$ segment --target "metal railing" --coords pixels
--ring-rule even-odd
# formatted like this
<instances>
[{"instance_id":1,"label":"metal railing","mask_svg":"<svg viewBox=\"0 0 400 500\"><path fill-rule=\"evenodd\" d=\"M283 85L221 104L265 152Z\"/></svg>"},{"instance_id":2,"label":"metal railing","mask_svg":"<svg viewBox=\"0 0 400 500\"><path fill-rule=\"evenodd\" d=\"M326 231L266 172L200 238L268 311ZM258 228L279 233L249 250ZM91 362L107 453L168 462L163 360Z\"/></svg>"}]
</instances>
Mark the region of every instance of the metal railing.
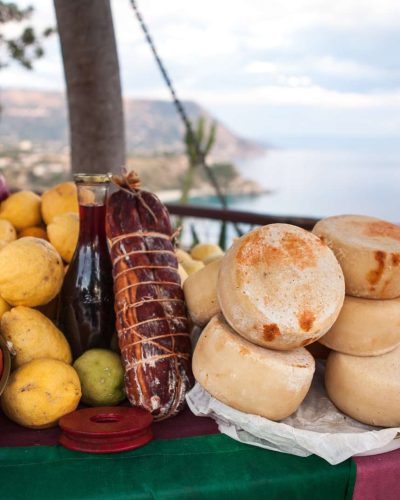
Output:
<instances>
[{"instance_id":1,"label":"metal railing","mask_svg":"<svg viewBox=\"0 0 400 500\"><path fill-rule=\"evenodd\" d=\"M261 226L273 223L283 223L295 225L307 230L311 230L318 219L307 217L286 216L262 214L242 211L217 208L206 206L168 203L166 205L172 217L173 224L181 229L179 238L184 247L189 248L199 242L218 243L221 248L225 250L229 247L235 237L239 237L251 230L256 226ZM184 221L182 225L182 218Z\"/></svg>"},{"instance_id":2,"label":"metal railing","mask_svg":"<svg viewBox=\"0 0 400 500\"><path fill-rule=\"evenodd\" d=\"M248 224L252 226L263 225L274 223L283 223L292 224L303 228L307 230L311 230L318 220L317 218L288 216L270 215L241 211L208 207L186 204L186 205L167 203L166 205L169 211L173 215L183 217L189 217L222 221L241 224Z\"/></svg>"}]
</instances>

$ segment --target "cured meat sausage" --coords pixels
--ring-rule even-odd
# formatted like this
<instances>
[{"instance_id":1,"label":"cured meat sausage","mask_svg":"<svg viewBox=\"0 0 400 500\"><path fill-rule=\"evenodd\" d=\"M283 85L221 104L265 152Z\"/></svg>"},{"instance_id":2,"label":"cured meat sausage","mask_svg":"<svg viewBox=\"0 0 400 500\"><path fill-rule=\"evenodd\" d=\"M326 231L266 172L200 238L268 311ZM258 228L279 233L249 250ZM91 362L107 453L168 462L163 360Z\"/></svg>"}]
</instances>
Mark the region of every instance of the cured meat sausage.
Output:
<instances>
[{"instance_id":1,"label":"cured meat sausage","mask_svg":"<svg viewBox=\"0 0 400 500\"><path fill-rule=\"evenodd\" d=\"M167 209L153 193L140 190L137 174L131 173L121 179L113 178L120 188L108 198L106 224L113 269L116 321L120 349L125 369L125 386L130 404L151 411L155 419L161 420L177 414L184 407L186 391L194 384L191 369L191 348L186 311L177 262L172 241L173 233Z\"/></svg>"}]
</instances>

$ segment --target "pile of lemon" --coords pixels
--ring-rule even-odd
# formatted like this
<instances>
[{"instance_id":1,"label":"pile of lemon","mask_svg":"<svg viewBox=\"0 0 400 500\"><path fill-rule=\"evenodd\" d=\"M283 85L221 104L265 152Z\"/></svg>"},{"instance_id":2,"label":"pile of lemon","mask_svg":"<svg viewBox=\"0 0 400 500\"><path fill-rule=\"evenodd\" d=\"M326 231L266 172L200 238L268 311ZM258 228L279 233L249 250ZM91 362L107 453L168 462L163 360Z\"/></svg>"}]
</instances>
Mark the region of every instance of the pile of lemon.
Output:
<instances>
[{"instance_id":1,"label":"pile of lemon","mask_svg":"<svg viewBox=\"0 0 400 500\"><path fill-rule=\"evenodd\" d=\"M181 283L183 284L189 275L193 274L206 266L209 263L222 257L224 253L220 246L212 243L198 243L188 252L180 248L176 249L176 254L178 262L178 268L181 279Z\"/></svg>"},{"instance_id":2,"label":"pile of lemon","mask_svg":"<svg viewBox=\"0 0 400 500\"><path fill-rule=\"evenodd\" d=\"M7 385L0 399L2 409L9 418L26 427L43 428L55 425L62 416L76 409L80 400L89 405L115 405L124 399L123 372L120 356L114 352L102 349L93 349L83 354L73 365L70 347L62 332L54 324L57 297L61 289L66 267L71 260L77 244L79 229L79 219L76 186L71 181L56 186L40 196L31 191L22 191L12 194L0 204L0 334L6 341L13 356L13 370ZM188 275L200 270L207 263L224 255L221 248L211 244L198 244L188 253L178 248L177 253L182 284Z\"/></svg>"},{"instance_id":3,"label":"pile of lemon","mask_svg":"<svg viewBox=\"0 0 400 500\"><path fill-rule=\"evenodd\" d=\"M27 427L40 428L54 425L61 416L75 409L81 397L81 386L78 375L72 366L71 350L63 334L46 315L54 315L54 300L59 293L63 282L65 265L71 260L78 239L79 225L78 206L76 188L73 183L67 182L50 189L41 196L31 191L20 191L9 196L0 206L0 332L13 354L13 371L1 399L2 409L11 419Z\"/></svg>"}]
</instances>

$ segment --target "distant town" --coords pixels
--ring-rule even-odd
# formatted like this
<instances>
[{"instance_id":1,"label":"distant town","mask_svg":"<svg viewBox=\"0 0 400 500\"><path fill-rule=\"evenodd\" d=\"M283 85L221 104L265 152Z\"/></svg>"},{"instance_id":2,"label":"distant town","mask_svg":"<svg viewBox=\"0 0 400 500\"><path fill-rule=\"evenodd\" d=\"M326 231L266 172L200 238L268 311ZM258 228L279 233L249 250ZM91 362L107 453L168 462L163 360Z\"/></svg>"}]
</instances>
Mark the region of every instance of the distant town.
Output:
<instances>
[{"instance_id":1,"label":"distant town","mask_svg":"<svg viewBox=\"0 0 400 500\"><path fill-rule=\"evenodd\" d=\"M6 178L11 188L27 188L39 190L63 181L70 177L66 102L63 93L16 90L8 89L1 92L0 131L1 136L0 151L0 170ZM146 188L159 192L167 199L178 199L183 174L188 166L182 143L183 129L171 103L162 101L138 100L125 100L125 113L127 144L127 167L138 171ZM256 155L264 152L263 148L254 142L237 136L222 124L218 124L217 139L210 160L223 187L227 192L235 194L257 193L261 191L257 184L242 178L234 166L233 159ZM199 172L196 177L194 195L205 195L213 193L203 173ZM195 103L190 102L185 105L194 119L202 114L211 121L212 117Z\"/></svg>"}]
</instances>

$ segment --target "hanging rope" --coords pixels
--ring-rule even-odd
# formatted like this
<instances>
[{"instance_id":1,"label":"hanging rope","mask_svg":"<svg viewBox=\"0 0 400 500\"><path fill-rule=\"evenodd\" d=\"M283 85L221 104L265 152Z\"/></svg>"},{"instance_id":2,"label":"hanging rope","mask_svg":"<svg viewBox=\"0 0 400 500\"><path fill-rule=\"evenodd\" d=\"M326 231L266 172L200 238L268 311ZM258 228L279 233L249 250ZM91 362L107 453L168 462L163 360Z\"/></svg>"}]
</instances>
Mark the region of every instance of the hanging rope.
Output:
<instances>
[{"instance_id":1,"label":"hanging rope","mask_svg":"<svg viewBox=\"0 0 400 500\"><path fill-rule=\"evenodd\" d=\"M218 198L223 208L227 208L227 203L226 198L219 185L212 168L208 165L204 154L198 142L190 120L182 103L178 97L170 76L169 76L165 67L159 56L152 38L141 14L138 9L137 4L135 0L130 0L133 10L154 56L162 76L171 94L173 103L184 125L187 134L194 145L197 157L199 162L203 167L210 181L214 188Z\"/></svg>"}]
</instances>

